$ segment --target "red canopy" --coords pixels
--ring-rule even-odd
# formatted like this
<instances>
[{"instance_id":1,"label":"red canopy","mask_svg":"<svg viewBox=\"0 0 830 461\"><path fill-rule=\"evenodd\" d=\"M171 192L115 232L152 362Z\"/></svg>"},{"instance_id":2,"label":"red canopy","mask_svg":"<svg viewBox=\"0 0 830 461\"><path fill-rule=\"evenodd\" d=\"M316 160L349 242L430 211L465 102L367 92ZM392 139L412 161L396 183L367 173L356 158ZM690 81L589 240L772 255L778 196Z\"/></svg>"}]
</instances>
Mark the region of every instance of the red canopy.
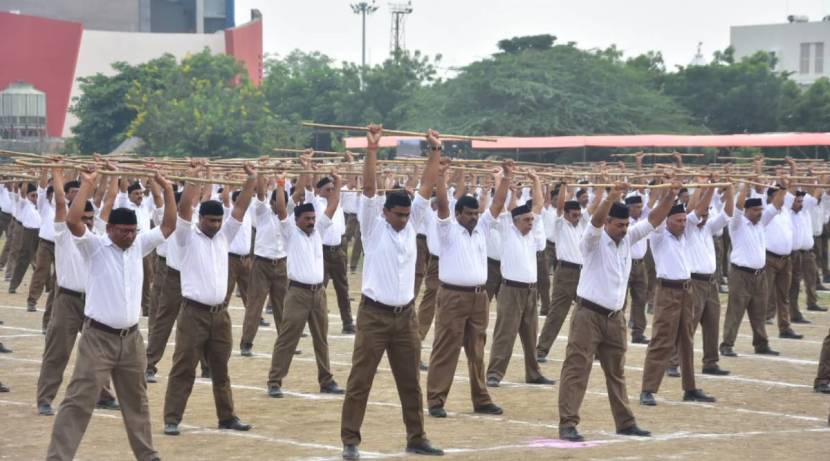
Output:
<instances>
[{"instance_id":1,"label":"red canopy","mask_svg":"<svg viewBox=\"0 0 830 461\"><path fill-rule=\"evenodd\" d=\"M714 135L614 135L535 137L497 137L495 142L473 141L472 148L479 150L543 149L594 147L626 147L630 148L651 147L774 147L819 146L830 145L830 133L764 133L758 134ZM422 139L415 137L388 136L381 139L381 147L396 147L400 141ZM366 137L348 137L346 141L346 149L366 149Z\"/></svg>"}]
</instances>

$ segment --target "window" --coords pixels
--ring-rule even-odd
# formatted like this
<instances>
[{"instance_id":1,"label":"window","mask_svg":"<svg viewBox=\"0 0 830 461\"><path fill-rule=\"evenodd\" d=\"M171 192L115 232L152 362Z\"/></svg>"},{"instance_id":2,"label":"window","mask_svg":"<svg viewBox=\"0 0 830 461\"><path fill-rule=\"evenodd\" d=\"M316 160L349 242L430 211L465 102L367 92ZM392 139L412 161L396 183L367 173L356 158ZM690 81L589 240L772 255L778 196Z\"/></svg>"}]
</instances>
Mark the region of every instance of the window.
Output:
<instances>
[{"instance_id":1,"label":"window","mask_svg":"<svg viewBox=\"0 0 830 461\"><path fill-rule=\"evenodd\" d=\"M810 71L810 43L802 43L800 46L800 57L799 74L808 74Z\"/></svg>"},{"instance_id":2,"label":"window","mask_svg":"<svg viewBox=\"0 0 830 461\"><path fill-rule=\"evenodd\" d=\"M814 61L814 69L816 74L823 74L824 45L824 42L818 42L814 44L814 50L815 54Z\"/></svg>"}]
</instances>

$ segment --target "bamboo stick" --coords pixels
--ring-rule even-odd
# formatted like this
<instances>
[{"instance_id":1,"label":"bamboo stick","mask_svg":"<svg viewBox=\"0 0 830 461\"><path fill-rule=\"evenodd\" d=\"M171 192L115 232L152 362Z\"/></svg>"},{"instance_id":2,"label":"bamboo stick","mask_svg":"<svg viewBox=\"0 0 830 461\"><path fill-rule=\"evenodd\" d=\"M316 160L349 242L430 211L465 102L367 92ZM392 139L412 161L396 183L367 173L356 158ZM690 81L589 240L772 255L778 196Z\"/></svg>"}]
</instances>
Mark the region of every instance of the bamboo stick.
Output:
<instances>
[{"instance_id":1,"label":"bamboo stick","mask_svg":"<svg viewBox=\"0 0 830 461\"><path fill-rule=\"evenodd\" d=\"M353 126L341 125L325 124L310 122L302 122L303 127L327 130L342 130L349 131L368 132L369 128L365 126ZM471 136L461 135L441 134L441 139L446 140L480 141L491 142L497 141L494 137ZM420 132L397 130L383 129L383 135L402 136L408 136L423 137L426 133Z\"/></svg>"}]
</instances>

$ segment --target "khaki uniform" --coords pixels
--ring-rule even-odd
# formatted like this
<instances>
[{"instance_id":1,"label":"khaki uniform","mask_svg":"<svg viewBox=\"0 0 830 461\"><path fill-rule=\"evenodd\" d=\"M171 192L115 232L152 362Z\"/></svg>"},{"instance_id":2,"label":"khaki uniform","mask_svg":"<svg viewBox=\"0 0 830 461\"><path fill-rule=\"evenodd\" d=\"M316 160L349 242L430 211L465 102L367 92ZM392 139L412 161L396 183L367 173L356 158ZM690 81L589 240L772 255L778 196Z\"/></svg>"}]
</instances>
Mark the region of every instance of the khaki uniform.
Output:
<instances>
[{"instance_id":1,"label":"khaki uniform","mask_svg":"<svg viewBox=\"0 0 830 461\"><path fill-rule=\"evenodd\" d=\"M550 280L550 263L547 248L544 250L536 253L537 259L537 297L539 301L539 313L546 316L550 310L551 297L550 296L551 285Z\"/></svg>"},{"instance_id":2,"label":"khaki uniform","mask_svg":"<svg viewBox=\"0 0 830 461\"><path fill-rule=\"evenodd\" d=\"M536 287L517 287L514 282L503 281L497 300L497 318L493 335L493 342L490 353L490 359L486 374L487 378L494 378L499 381L503 379L510 361L517 334L520 338L524 354L525 374L525 380L529 382L542 378L540 368L536 358L536 338L538 326L538 312L536 302Z\"/></svg>"},{"instance_id":3,"label":"khaki uniform","mask_svg":"<svg viewBox=\"0 0 830 461\"><path fill-rule=\"evenodd\" d=\"M27 300L27 305L35 305L45 289L50 292L52 288L52 268L54 265L54 256L55 246L54 242L40 238L35 257L35 269L30 282Z\"/></svg>"},{"instance_id":4,"label":"khaki uniform","mask_svg":"<svg viewBox=\"0 0 830 461\"><path fill-rule=\"evenodd\" d=\"M767 280L768 294L768 301L766 311L766 319L770 320L778 315L778 327L781 332L790 329L789 293L791 280L793 259L788 255L782 257L776 256L767 251L765 271Z\"/></svg>"},{"instance_id":5,"label":"khaki uniform","mask_svg":"<svg viewBox=\"0 0 830 461\"><path fill-rule=\"evenodd\" d=\"M430 254L428 258L427 269L424 282L425 286L424 294L419 304L417 313L419 338L423 342L431 327L434 319L439 285L438 273L439 269L439 257Z\"/></svg>"},{"instance_id":6,"label":"khaki uniform","mask_svg":"<svg viewBox=\"0 0 830 461\"><path fill-rule=\"evenodd\" d=\"M500 261L492 258L487 258L487 265L488 271L486 284L485 285L489 300L492 300L498 293L502 284L501 265ZM438 269L436 266L436 272ZM436 273L436 279L437 277L437 271Z\"/></svg>"},{"instance_id":7,"label":"khaki uniform","mask_svg":"<svg viewBox=\"0 0 830 461\"><path fill-rule=\"evenodd\" d=\"M828 334L824 339L820 354L818 369L814 384L817 387L822 384L830 384L830 330L828 330Z\"/></svg>"},{"instance_id":8,"label":"khaki uniform","mask_svg":"<svg viewBox=\"0 0 830 461\"><path fill-rule=\"evenodd\" d=\"M712 368L718 365L719 357L718 348L720 308L717 279L706 281L694 278L696 274L693 274L692 285L692 292L694 307L693 329L700 325L702 330L703 350L703 369ZM676 352L668 366L679 367L679 358Z\"/></svg>"},{"instance_id":9,"label":"khaki uniform","mask_svg":"<svg viewBox=\"0 0 830 461\"><path fill-rule=\"evenodd\" d=\"M804 280L804 283L807 306L813 306L817 305L817 293L816 289L817 279L817 275L815 258L812 250L796 250L791 254L792 262L791 282L788 295L789 301L790 319L802 319L804 315L800 312L798 298L801 281Z\"/></svg>"},{"instance_id":10,"label":"khaki uniform","mask_svg":"<svg viewBox=\"0 0 830 461\"><path fill-rule=\"evenodd\" d=\"M629 294L631 298L631 338L643 336L647 325L645 306L648 300L648 277L646 267L643 259L638 260L632 260L632 264L631 271L629 275L628 286Z\"/></svg>"},{"instance_id":11,"label":"khaki uniform","mask_svg":"<svg viewBox=\"0 0 830 461\"><path fill-rule=\"evenodd\" d=\"M225 300L225 305L228 305L238 283L241 297L243 305L247 305L251 265L250 257L229 253L228 266L228 288Z\"/></svg>"},{"instance_id":12,"label":"khaki uniform","mask_svg":"<svg viewBox=\"0 0 830 461\"><path fill-rule=\"evenodd\" d=\"M342 322L344 327L348 325L353 325L349 296L349 288L347 275L346 258L346 254L342 244L334 246L323 245L324 265L324 286L327 287L330 279L333 283Z\"/></svg>"},{"instance_id":13,"label":"khaki uniform","mask_svg":"<svg viewBox=\"0 0 830 461\"><path fill-rule=\"evenodd\" d=\"M646 353L643 376L642 391L655 393L659 390L666 367L669 363L673 354L678 353L682 372L682 385L684 392L696 389L695 384L693 360L694 314L693 289L690 281L669 281L658 279L653 323L652 328L653 334Z\"/></svg>"},{"instance_id":14,"label":"khaki uniform","mask_svg":"<svg viewBox=\"0 0 830 461\"><path fill-rule=\"evenodd\" d=\"M286 258L270 259L255 255L251 271L250 286L243 325L241 345L252 345L260 324L262 312L266 299L270 296L273 308L272 313L277 329L282 321L283 304L288 285L286 262Z\"/></svg>"},{"instance_id":15,"label":"khaki uniform","mask_svg":"<svg viewBox=\"0 0 830 461\"><path fill-rule=\"evenodd\" d=\"M39 236L38 238L39 229L29 229L21 226L20 231L15 234L19 236L17 242L19 245L19 252L15 254L11 254L10 260L14 261L14 271L10 280L9 289L15 289L19 287L25 274L33 260L36 253L39 242Z\"/></svg>"},{"instance_id":16,"label":"khaki uniform","mask_svg":"<svg viewBox=\"0 0 830 461\"><path fill-rule=\"evenodd\" d=\"M5 230L6 234L6 239L1 253L0 254L0 267L5 267L6 279L10 279L14 264L15 259L10 257L17 237L18 229L21 227L19 221L10 216L10 220Z\"/></svg>"},{"instance_id":17,"label":"khaki uniform","mask_svg":"<svg viewBox=\"0 0 830 461\"><path fill-rule=\"evenodd\" d=\"M551 310L545 320L537 345L537 356L546 357L559 333L570 310L572 304L576 299L576 292L582 267L561 259L555 273L555 282L551 302Z\"/></svg>"},{"instance_id":18,"label":"khaki uniform","mask_svg":"<svg viewBox=\"0 0 830 461\"><path fill-rule=\"evenodd\" d=\"M727 311L725 315L723 337L720 347L734 347L738 331L745 312L747 312L753 332L753 347L758 348L768 346L768 340L765 328L766 306L768 300L767 293L767 278L763 270L748 272L732 264L729 274L729 290Z\"/></svg>"}]
</instances>

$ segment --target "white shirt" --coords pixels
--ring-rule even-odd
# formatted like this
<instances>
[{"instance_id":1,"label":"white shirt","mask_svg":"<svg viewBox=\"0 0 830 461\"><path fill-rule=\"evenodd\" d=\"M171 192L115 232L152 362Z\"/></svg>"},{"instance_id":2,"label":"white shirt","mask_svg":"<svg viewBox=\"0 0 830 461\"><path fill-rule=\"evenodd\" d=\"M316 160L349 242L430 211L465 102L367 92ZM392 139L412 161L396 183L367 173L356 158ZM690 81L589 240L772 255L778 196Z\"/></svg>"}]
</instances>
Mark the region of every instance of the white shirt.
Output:
<instances>
[{"instance_id":1,"label":"white shirt","mask_svg":"<svg viewBox=\"0 0 830 461\"><path fill-rule=\"evenodd\" d=\"M4 184L0 186L0 209L2 212L11 214L13 210L13 204L10 195L11 195L9 190Z\"/></svg>"},{"instance_id":2,"label":"white shirt","mask_svg":"<svg viewBox=\"0 0 830 461\"><path fill-rule=\"evenodd\" d=\"M27 229L39 229L41 225L41 218L34 204L27 198L21 198L20 200L21 204L19 218L23 227Z\"/></svg>"},{"instance_id":3,"label":"white shirt","mask_svg":"<svg viewBox=\"0 0 830 461\"><path fill-rule=\"evenodd\" d=\"M196 226L191 226L191 222L178 217L174 235L176 242L180 247L181 267L180 273L182 293L182 297L210 306L215 306L223 303L226 297L228 281L228 262L229 242L233 240L239 232L243 225L231 215L223 224L218 232L211 239Z\"/></svg>"},{"instance_id":4,"label":"white shirt","mask_svg":"<svg viewBox=\"0 0 830 461\"><path fill-rule=\"evenodd\" d=\"M580 253L579 245L586 227L585 215L581 215L579 220L575 226L564 218L564 216L559 216L555 210L552 216L554 232L554 242L556 246L556 255L558 260L563 260L575 264L583 265L583 259L581 251Z\"/></svg>"},{"instance_id":5,"label":"white shirt","mask_svg":"<svg viewBox=\"0 0 830 461\"><path fill-rule=\"evenodd\" d=\"M764 268L766 260L765 250L766 246L764 226L779 214L777 209L770 206L764 209L762 216L757 224L752 224L743 213L732 218L729 223L729 229L732 248L730 255L730 263L752 269L760 269Z\"/></svg>"},{"instance_id":6,"label":"white shirt","mask_svg":"<svg viewBox=\"0 0 830 461\"><path fill-rule=\"evenodd\" d=\"M437 218L438 233L440 245L439 280L448 284L462 286L472 286L485 285L487 278L487 249L486 238L496 221L492 215L489 208L481 216L472 233L469 232L451 216L444 219Z\"/></svg>"},{"instance_id":7,"label":"white shirt","mask_svg":"<svg viewBox=\"0 0 830 461\"><path fill-rule=\"evenodd\" d=\"M55 212L55 206L51 201L47 199L46 189L38 187L38 198L37 209L40 216L41 222L39 233L39 237L52 242L55 242L55 230L54 226Z\"/></svg>"},{"instance_id":8,"label":"white shirt","mask_svg":"<svg viewBox=\"0 0 830 461\"><path fill-rule=\"evenodd\" d=\"M611 310L620 310L624 305L631 265L631 258L630 251L631 245L643 239L654 229L647 219L629 228L625 237L617 244L610 238L603 228L598 228L589 223L580 242L580 250L583 256L583 267L577 289L577 296Z\"/></svg>"},{"instance_id":9,"label":"white shirt","mask_svg":"<svg viewBox=\"0 0 830 461\"><path fill-rule=\"evenodd\" d=\"M155 206L152 197L143 197L140 205L137 205L129 200L128 194L125 192L119 192L116 197L114 204L114 208L127 208L134 211L136 213L137 223L137 228L139 232L151 229L150 223Z\"/></svg>"},{"instance_id":10,"label":"white shirt","mask_svg":"<svg viewBox=\"0 0 830 461\"><path fill-rule=\"evenodd\" d=\"M280 230L285 240L287 252L287 279L306 284L318 284L324 281L324 273L323 244L321 235L332 226L332 220L324 213L316 213L315 228L309 236L296 225L294 214L287 215L285 219L281 221Z\"/></svg>"},{"instance_id":11,"label":"white shirt","mask_svg":"<svg viewBox=\"0 0 830 461\"><path fill-rule=\"evenodd\" d=\"M424 230L427 237L427 245L429 253L434 256L440 256L440 245L437 227L437 211L431 209L431 207L427 207L420 228Z\"/></svg>"},{"instance_id":12,"label":"white shirt","mask_svg":"<svg viewBox=\"0 0 830 461\"><path fill-rule=\"evenodd\" d=\"M252 239L252 216L250 204L249 207L246 211L241 222L242 224L238 232L231 242L228 248L228 252L241 256L247 256L251 253ZM232 208L224 208L225 223L226 222L231 219Z\"/></svg>"},{"instance_id":13,"label":"white shirt","mask_svg":"<svg viewBox=\"0 0 830 461\"><path fill-rule=\"evenodd\" d=\"M635 242L631 247L631 256L633 260L640 260L644 258L648 248L648 238ZM640 217L636 219L631 217L629 218L630 222L628 226L632 226L647 219L651 211L644 202Z\"/></svg>"},{"instance_id":14,"label":"white shirt","mask_svg":"<svg viewBox=\"0 0 830 461\"><path fill-rule=\"evenodd\" d=\"M498 219L497 226L502 238L501 272L504 279L523 283L537 283L537 260L536 253L545 249L546 242L541 215L535 215L532 230L523 236L513 223L512 215L504 212Z\"/></svg>"},{"instance_id":15,"label":"white shirt","mask_svg":"<svg viewBox=\"0 0 830 461\"><path fill-rule=\"evenodd\" d=\"M341 204L340 203L331 219L332 225L327 227L322 233L322 244L328 246L337 246L341 244L343 234L345 234L346 229L344 212ZM306 194L306 203L312 203L315 209L315 213L318 218L325 213L328 204L327 199L315 195L307 189Z\"/></svg>"},{"instance_id":16,"label":"white shirt","mask_svg":"<svg viewBox=\"0 0 830 461\"><path fill-rule=\"evenodd\" d=\"M690 279L690 266L687 255L686 237L682 234L678 237L672 234L668 229L664 223L650 236L651 247L655 263L656 274L658 278L677 281Z\"/></svg>"},{"instance_id":17,"label":"white shirt","mask_svg":"<svg viewBox=\"0 0 830 461\"><path fill-rule=\"evenodd\" d=\"M817 207L817 200L809 194L804 196L802 209L798 212L791 210L790 215L792 223L793 235L793 250L811 250L813 246L812 217L810 212Z\"/></svg>"},{"instance_id":18,"label":"white shirt","mask_svg":"<svg viewBox=\"0 0 830 461\"><path fill-rule=\"evenodd\" d=\"M417 230L426 214L430 212L429 201L416 193L411 206L411 214L406 226L400 231L395 231L382 215L382 208L385 202L385 196L376 196L371 198L361 195L361 205L358 217L365 256L363 274L362 294L380 303L392 306L406 306L414 299L415 265L417 257Z\"/></svg>"},{"instance_id":19,"label":"white shirt","mask_svg":"<svg viewBox=\"0 0 830 461\"><path fill-rule=\"evenodd\" d=\"M87 270L85 261L80 251L73 241L73 237L65 222L54 223L55 235L55 270L57 283L60 287L77 292L85 293L87 284Z\"/></svg>"},{"instance_id":20,"label":"white shirt","mask_svg":"<svg viewBox=\"0 0 830 461\"><path fill-rule=\"evenodd\" d=\"M793 249L793 231L791 215L791 210L785 204L781 210L771 221L765 224L765 234L766 250L781 256L789 256ZM768 204L767 208L774 208L772 204Z\"/></svg>"},{"instance_id":21,"label":"white shirt","mask_svg":"<svg viewBox=\"0 0 830 461\"><path fill-rule=\"evenodd\" d=\"M280 221L278 217L272 210L269 202L265 200L261 201L254 197L254 213L257 223L257 229L254 246L254 254L258 256L270 259L279 259L287 257L285 241L280 230Z\"/></svg>"},{"instance_id":22,"label":"white shirt","mask_svg":"<svg viewBox=\"0 0 830 461\"><path fill-rule=\"evenodd\" d=\"M353 191L349 190L348 186L344 186L341 188L340 199L340 204L344 213L357 214L360 201L358 195L360 194L362 196L359 191Z\"/></svg>"},{"instance_id":23,"label":"white shirt","mask_svg":"<svg viewBox=\"0 0 830 461\"><path fill-rule=\"evenodd\" d=\"M120 329L129 328L137 324L140 317L143 279L143 258L166 239L159 228L137 234L132 245L126 250L122 250L113 243L107 235L97 235L87 230L82 237L72 237L85 262L84 270L88 273L86 288L85 315L110 327Z\"/></svg>"},{"instance_id":24,"label":"white shirt","mask_svg":"<svg viewBox=\"0 0 830 461\"><path fill-rule=\"evenodd\" d=\"M703 226L699 226L700 219L695 212L690 212L687 217L685 233L687 255L689 266L691 273L710 275L716 271L717 261L713 237L727 225L730 219L726 213L718 213L712 216L710 211L710 217Z\"/></svg>"}]
</instances>

